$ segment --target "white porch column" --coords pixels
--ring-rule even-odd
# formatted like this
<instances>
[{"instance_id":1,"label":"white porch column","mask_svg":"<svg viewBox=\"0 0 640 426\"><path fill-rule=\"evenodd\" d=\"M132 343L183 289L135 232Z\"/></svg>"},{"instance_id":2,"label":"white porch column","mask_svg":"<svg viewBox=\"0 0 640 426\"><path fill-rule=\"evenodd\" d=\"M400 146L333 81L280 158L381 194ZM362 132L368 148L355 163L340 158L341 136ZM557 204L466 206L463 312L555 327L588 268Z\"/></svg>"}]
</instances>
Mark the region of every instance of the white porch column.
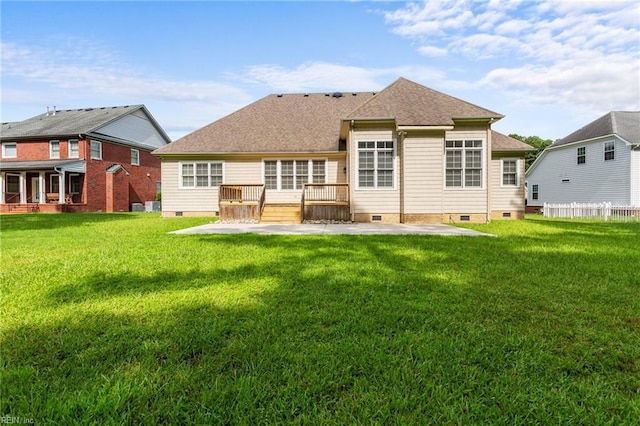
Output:
<instances>
[{"instance_id":1,"label":"white porch column","mask_svg":"<svg viewBox=\"0 0 640 426\"><path fill-rule=\"evenodd\" d=\"M23 204L27 203L27 187L26 176L26 172L22 172L21 171L19 180L20 186L20 203Z\"/></svg>"},{"instance_id":2,"label":"white porch column","mask_svg":"<svg viewBox=\"0 0 640 426\"><path fill-rule=\"evenodd\" d=\"M44 204L46 203L46 199L45 184L46 184L45 179L45 174L42 170L40 173L39 171L39 202L40 204Z\"/></svg>"},{"instance_id":3,"label":"white porch column","mask_svg":"<svg viewBox=\"0 0 640 426\"><path fill-rule=\"evenodd\" d=\"M5 204L5 173L0 173L0 204Z\"/></svg>"},{"instance_id":4,"label":"white porch column","mask_svg":"<svg viewBox=\"0 0 640 426\"><path fill-rule=\"evenodd\" d=\"M59 199L58 203L61 204L65 204L65 172L61 170L58 175L59 181Z\"/></svg>"}]
</instances>

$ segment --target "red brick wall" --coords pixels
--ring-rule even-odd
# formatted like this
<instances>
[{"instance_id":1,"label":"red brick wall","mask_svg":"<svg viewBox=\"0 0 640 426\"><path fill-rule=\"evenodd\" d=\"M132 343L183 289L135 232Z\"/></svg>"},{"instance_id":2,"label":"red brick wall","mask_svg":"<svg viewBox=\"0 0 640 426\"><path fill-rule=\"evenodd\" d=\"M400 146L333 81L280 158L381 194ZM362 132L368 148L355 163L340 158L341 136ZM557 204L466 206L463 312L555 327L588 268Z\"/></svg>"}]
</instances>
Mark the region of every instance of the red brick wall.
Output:
<instances>
[{"instance_id":1,"label":"red brick wall","mask_svg":"<svg viewBox=\"0 0 640 426\"><path fill-rule=\"evenodd\" d=\"M131 165L131 147L102 141L102 159L90 159L90 139L79 140L79 159L86 159L86 173L82 183L82 200L73 200L87 204L86 210L91 212L96 211L107 211L107 176L106 169L115 164L122 165L129 173L126 186L116 185L115 190L125 193L113 200L112 208L116 211L129 211L131 203L142 203L155 200L156 194L156 182L160 182L160 160L148 151L139 149L139 165ZM9 159L15 161L38 160L50 160L50 150L49 139L37 141L23 141L17 142L17 157ZM60 159L68 159L68 140L60 140ZM126 208L121 207L126 199ZM47 188L49 184L49 179L47 175Z\"/></svg>"}]
</instances>

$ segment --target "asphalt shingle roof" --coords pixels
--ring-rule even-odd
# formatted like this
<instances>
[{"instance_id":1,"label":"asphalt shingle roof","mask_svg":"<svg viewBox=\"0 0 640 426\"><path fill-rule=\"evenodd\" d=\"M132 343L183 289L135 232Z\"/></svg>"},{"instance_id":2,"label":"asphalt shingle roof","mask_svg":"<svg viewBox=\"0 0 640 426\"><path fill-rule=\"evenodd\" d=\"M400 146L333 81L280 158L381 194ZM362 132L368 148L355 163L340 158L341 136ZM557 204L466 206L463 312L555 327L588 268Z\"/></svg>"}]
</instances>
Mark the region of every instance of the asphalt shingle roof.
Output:
<instances>
[{"instance_id":1,"label":"asphalt shingle roof","mask_svg":"<svg viewBox=\"0 0 640 426\"><path fill-rule=\"evenodd\" d=\"M379 117L384 118L395 118L397 126L423 126L454 125L454 119L470 118L495 119L504 118L501 114L480 107L413 82L404 78L400 78L383 90L370 100L352 112L347 118Z\"/></svg>"},{"instance_id":2,"label":"asphalt shingle roof","mask_svg":"<svg viewBox=\"0 0 640 426\"><path fill-rule=\"evenodd\" d=\"M168 145L155 150L155 154L254 153L274 153L335 152L339 150L340 127L343 120L368 118L373 119L394 119L397 126L424 126L453 125L455 119L501 119L502 115L431 89L401 77L379 93L361 92L269 95Z\"/></svg>"},{"instance_id":3,"label":"asphalt shingle roof","mask_svg":"<svg viewBox=\"0 0 640 426\"><path fill-rule=\"evenodd\" d=\"M636 144L640 144L640 111L612 111L593 121L582 128L561 139L554 142L551 147L559 146L575 142L587 140L609 135L616 134L631 143Z\"/></svg>"},{"instance_id":4,"label":"asphalt shingle roof","mask_svg":"<svg viewBox=\"0 0 640 426\"><path fill-rule=\"evenodd\" d=\"M122 106L78 109L58 110L53 115L53 111L30 118L20 122L3 123L0 132L0 136L3 140L15 138L38 137L57 137L84 134L89 133L98 128L136 110L143 108L143 105L134 105L132 106Z\"/></svg>"},{"instance_id":5,"label":"asphalt shingle roof","mask_svg":"<svg viewBox=\"0 0 640 426\"><path fill-rule=\"evenodd\" d=\"M338 97L331 94L297 94L269 95L166 146L153 152L157 154L186 153L230 153L307 152L338 152L340 126L341 120L352 110L375 95L370 92L360 93L345 93Z\"/></svg>"},{"instance_id":6,"label":"asphalt shingle roof","mask_svg":"<svg viewBox=\"0 0 640 426\"><path fill-rule=\"evenodd\" d=\"M535 151L536 149L529 145L525 143L498 132L492 129L491 143L492 141L492 151Z\"/></svg>"}]
</instances>

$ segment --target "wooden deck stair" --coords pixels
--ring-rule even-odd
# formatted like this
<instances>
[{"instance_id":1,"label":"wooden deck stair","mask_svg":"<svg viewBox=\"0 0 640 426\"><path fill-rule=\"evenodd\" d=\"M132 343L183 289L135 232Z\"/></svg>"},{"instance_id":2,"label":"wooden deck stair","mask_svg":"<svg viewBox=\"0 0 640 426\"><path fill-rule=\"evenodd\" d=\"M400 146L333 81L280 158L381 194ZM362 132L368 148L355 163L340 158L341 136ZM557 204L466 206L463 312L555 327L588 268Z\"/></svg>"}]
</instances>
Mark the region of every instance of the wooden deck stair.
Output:
<instances>
[{"instance_id":1,"label":"wooden deck stair","mask_svg":"<svg viewBox=\"0 0 640 426\"><path fill-rule=\"evenodd\" d=\"M301 212L301 208L300 204L265 204L260 221L262 223L300 223Z\"/></svg>"}]
</instances>

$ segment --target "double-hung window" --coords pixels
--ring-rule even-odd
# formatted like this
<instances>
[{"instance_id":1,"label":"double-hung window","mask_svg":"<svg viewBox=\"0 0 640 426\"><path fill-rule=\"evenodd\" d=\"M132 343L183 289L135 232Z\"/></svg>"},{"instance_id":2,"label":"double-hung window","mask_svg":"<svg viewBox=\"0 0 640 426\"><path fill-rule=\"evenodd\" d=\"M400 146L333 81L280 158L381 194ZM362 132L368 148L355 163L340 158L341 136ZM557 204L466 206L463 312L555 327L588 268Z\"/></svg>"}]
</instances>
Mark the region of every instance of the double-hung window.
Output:
<instances>
[{"instance_id":1,"label":"double-hung window","mask_svg":"<svg viewBox=\"0 0 640 426\"><path fill-rule=\"evenodd\" d=\"M449 188L481 188L483 184L483 140L447 140L445 143L445 186Z\"/></svg>"},{"instance_id":2,"label":"double-hung window","mask_svg":"<svg viewBox=\"0 0 640 426\"><path fill-rule=\"evenodd\" d=\"M180 177L181 188L211 188L219 186L223 181L223 167L222 162L191 162L187 163L181 163Z\"/></svg>"},{"instance_id":3,"label":"double-hung window","mask_svg":"<svg viewBox=\"0 0 640 426\"><path fill-rule=\"evenodd\" d=\"M304 159L302 160L265 160L263 164L264 166L264 181L266 189L275 190L301 190L306 183L322 183L326 182L326 160L314 160Z\"/></svg>"},{"instance_id":4,"label":"double-hung window","mask_svg":"<svg viewBox=\"0 0 640 426\"><path fill-rule=\"evenodd\" d=\"M518 186L518 159L502 159L502 186Z\"/></svg>"},{"instance_id":5,"label":"double-hung window","mask_svg":"<svg viewBox=\"0 0 640 426\"><path fill-rule=\"evenodd\" d=\"M585 164L586 162L586 147L578 147L577 150L577 164Z\"/></svg>"},{"instance_id":6,"label":"double-hung window","mask_svg":"<svg viewBox=\"0 0 640 426\"><path fill-rule=\"evenodd\" d=\"M532 185L532 199L534 200L538 200L539 198L539 187L537 184L533 184L535 185Z\"/></svg>"},{"instance_id":7,"label":"double-hung window","mask_svg":"<svg viewBox=\"0 0 640 426\"><path fill-rule=\"evenodd\" d=\"M2 144L2 154L3 158L16 158L17 156L17 146L16 142L8 142Z\"/></svg>"},{"instance_id":8,"label":"double-hung window","mask_svg":"<svg viewBox=\"0 0 640 426\"><path fill-rule=\"evenodd\" d=\"M615 142L611 141L604 143L604 160L606 161L615 159Z\"/></svg>"},{"instance_id":9,"label":"double-hung window","mask_svg":"<svg viewBox=\"0 0 640 426\"><path fill-rule=\"evenodd\" d=\"M78 158L79 156L79 141L76 139L71 139L68 141L69 153L69 158Z\"/></svg>"},{"instance_id":10,"label":"double-hung window","mask_svg":"<svg viewBox=\"0 0 640 426\"><path fill-rule=\"evenodd\" d=\"M131 152L131 164L134 165L139 165L140 163L140 157L139 150L137 149L133 149L132 147Z\"/></svg>"},{"instance_id":11,"label":"double-hung window","mask_svg":"<svg viewBox=\"0 0 640 426\"><path fill-rule=\"evenodd\" d=\"M60 144L59 140L50 140L50 158L55 159L61 158L60 157Z\"/></svg>"},{"instance_id":12,"label":"double-hung window","mask_svg":"<svg viewBox=\"0 0 640 426\"><path fill-rule=\"evenodd\" d=\"M394 156L395 158L394 141L358 141L358 188L394 188L395 165Z\"/></svg>"},{"instance_id":13,"label":"double-hung window","mask_svg":"<svg viewBox=\"0 0 640 426\"><path fill-rule=\"evenodd\" d=\"M96 159L101 160L102 158L102 146L101 142L93 140L91 140L90 145L90 150L91 148L90 154L92 159Z\"/></svg>"}]
</instances>

